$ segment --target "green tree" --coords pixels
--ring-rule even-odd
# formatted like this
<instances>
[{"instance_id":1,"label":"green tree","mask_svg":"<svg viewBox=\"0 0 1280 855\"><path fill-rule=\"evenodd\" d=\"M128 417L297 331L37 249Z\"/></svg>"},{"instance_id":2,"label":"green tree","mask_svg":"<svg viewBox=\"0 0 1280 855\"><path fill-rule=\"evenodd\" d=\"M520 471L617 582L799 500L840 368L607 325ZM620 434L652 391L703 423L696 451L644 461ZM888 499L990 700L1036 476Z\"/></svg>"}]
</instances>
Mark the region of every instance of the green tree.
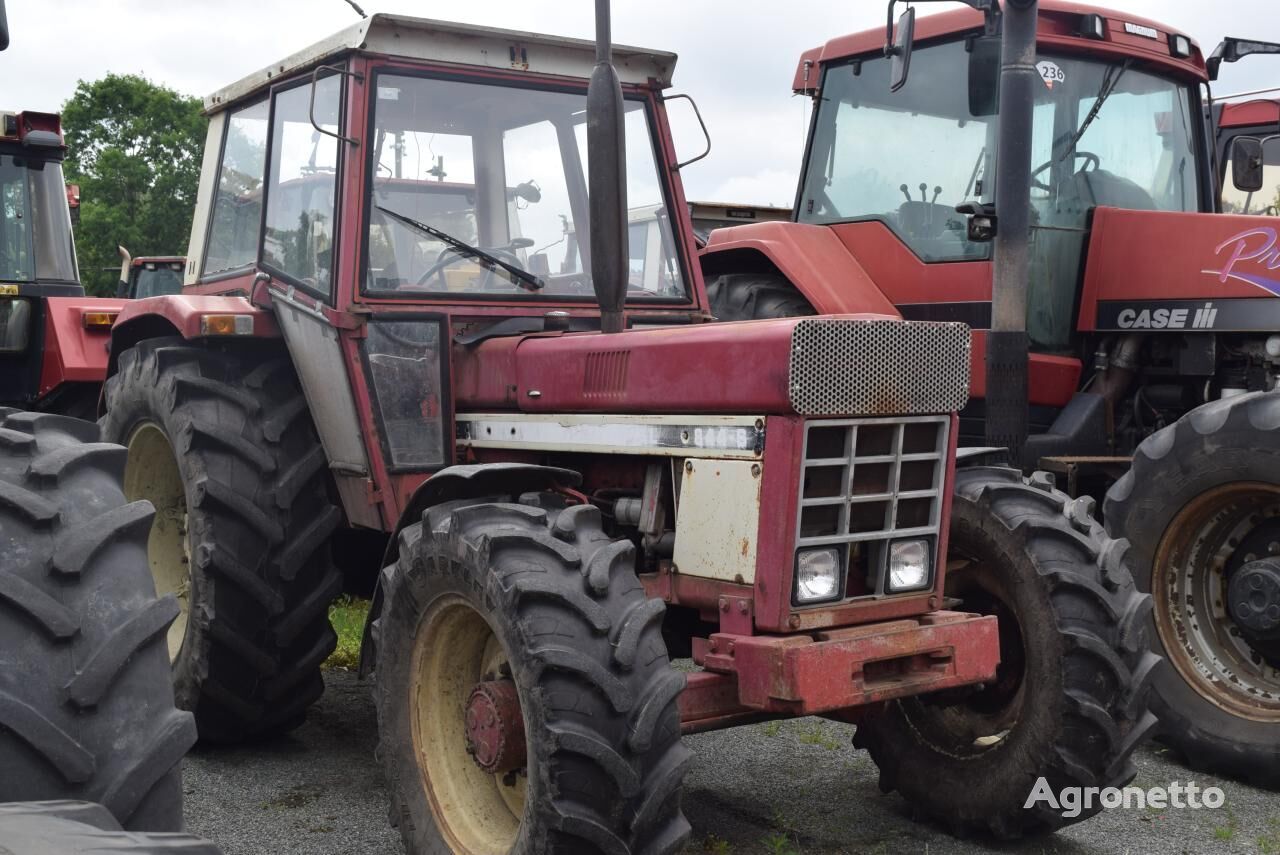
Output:
<instances>
[{"instance_id":1,"label":"green tree","mask_svg":"<svg viewBox=\"0 0 1280 855\"><path fill-rule=\"evenodd\" d=\"M186 96L139 76L110 74L94 82L81 81L61 111L68 150L64 166L68 182L80 184L82 197L80 221L75 234L82 281L89 293L101 295L114 293L119 267L117 245L123 245L136 255L182 255L186 252L197 191L206 125L199 99Z\"/></svg>"}]
</instances>

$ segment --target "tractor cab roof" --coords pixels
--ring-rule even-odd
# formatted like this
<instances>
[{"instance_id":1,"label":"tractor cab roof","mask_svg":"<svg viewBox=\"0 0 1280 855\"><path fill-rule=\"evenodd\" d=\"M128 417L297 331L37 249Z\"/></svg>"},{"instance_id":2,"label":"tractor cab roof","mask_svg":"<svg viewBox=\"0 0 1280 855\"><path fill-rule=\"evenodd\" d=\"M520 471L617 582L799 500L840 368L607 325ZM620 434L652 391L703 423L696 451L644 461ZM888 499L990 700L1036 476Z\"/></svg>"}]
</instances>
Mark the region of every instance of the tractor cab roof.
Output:
<instances>
[{"instance_id":1,"label":"tractor cab roof","mask_svg":"<svg viewBox=\"0 0 1280 855\"><path fill-rule=\"evenodd\" d=\"M1039 41L1041 48L1087 53L1110 59L1135 58L1196 82L1208 80L1203 54L1196 41L1163 24L1127 13L1065 0L1040 0ZM883 26L874 29L831 39L823 45L805 52L800 58L793 84L794 91L799 94L815 94L820 84L820 65L867 55L883 56L886 32ZM984 14L972 8L961 8L922 17L915 23L916 44L966 33L981 33L984 25ZM1102 38L1089 34L1085 24L1099 16L1103 22ZM1189 56L1179 58L1174 51L1174 39L1185 39L1190 49Z\"/></svg>"},{"instance_id":2,"label":"tractor cab roof","mask_svg":"<svg viewBox=\"0 0 1280 855\"><path fill-rule=\"evenodd\" d=\"M205 113L215 113L299 71L336 60L349 53L357 52L439 64L521 71L539 75L586 80L595 65L595 47L592 41L389 14L375 14L206 97ZM677 57L674 53L614 45L613 61L623 84L670 86Z\"/></svg>"}]
</instances>

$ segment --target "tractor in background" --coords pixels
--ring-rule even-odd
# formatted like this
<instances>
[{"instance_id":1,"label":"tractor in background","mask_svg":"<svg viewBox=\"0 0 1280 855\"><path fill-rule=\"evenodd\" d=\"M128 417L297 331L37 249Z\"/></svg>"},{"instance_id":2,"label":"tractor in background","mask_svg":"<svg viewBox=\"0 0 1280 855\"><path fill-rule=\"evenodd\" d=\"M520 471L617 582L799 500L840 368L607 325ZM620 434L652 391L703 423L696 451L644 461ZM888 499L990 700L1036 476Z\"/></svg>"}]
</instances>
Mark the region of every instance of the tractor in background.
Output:
<instances>
[{"instance_id":1,"label":"tractor in background","mask_svg":"<svg viewBox=\"0 0 1280 855\"><path fill-rule=\"evenodd\" d=\"M134 259L124 246L117 248L121 258L121 268L116 295L120 299L134 299L180 293L183 286L185 258L181 256L140 256Z\"/></svg>"},{"instance_id":2,"label":"tractor in background","mask_svg":"<svg viewBox=\"0 0 1280 855\"><path fill-rule=\"evenodd\" d=\"M1104 499L1108 529L1132 541L1140 587L1154 595L1154 649L1170 660L1153 675L1154 703L1165 737L1197 766L1280 786L1280 435L1280 393L1280 278L1275 220L1219 213L1212 133L1202 93L1216 67L1267 46L1230 40L1207 62L1189 36L1154 21L1082 4L1042 0L1029 48L1016 59L1033 85L1007 91L998 70L1016 60L1000 48L1019 0L997 3L969 0L969 6L874 31L836 38L800 57L792 88L815 99L814 114L792 221L715 231L701 259L714 315L727 320L840 313L883 294L881 310L919 321L964 321L974 329L972 400L960 415L960 442L1008 448L1016 465L1057 473L1070 494ZM1030 237L1018 251L1029 267L1017 299L1006 300L992 244L1010 229ZM1234 175L1236 187L1249 182L1264 206L1258 157L1249 176ZM1031 157L1029 174L999 152Z\"/></svg>"},{"instance_id":3,"label":"tractor in background","mask_svg":"<svg viewBox=\"0 0 1280 855\"><path fill-rule=\"evenodd\" d=\"M202 739L232 741L280 733L296 725L324 689L319 667L335 643L326 608L353 581L375 588L361 671L372 675L391 810L409 852L677 852L690 834L679 800L690 757L680 734L815 713L858 722L857 739L881 768L883 783L953 829L1014 836L1052 830L1081 817L1026 798L1042 776L1053 787L1125 784L1134 774L1131 753L1155 724L1144 699L1155 659L1143 641L1146 603L1129 574L1125 542L1108 538L1084 501L956 448L969 384L970 332L962 323L904 322L881 294L837 316L714 324L666 115L675 55L611 44L608 0L596 2L596 42L377 14L215 93L183 293L129 301L114 326L102 421L107 437L126 446L125 495L157 506L148 553L158 589L180 595L184 610L167 635L179 701L195 713ZM628 251L629 212L653 207L663 241L640 258ZM522 198L516 235L509 188L536 186ZM434 193L446 176L469 191ZM671 658L692 658L692 671L672 669Z\"/></svg>"},{"instance_id":4,"label":"tractor in background","mask_svg":"<svg viewBox=\"0 0 1280 855\"><path fill-rule=\"evenodd\" d=\"M1280 100L1272 99L1232 100L1215 107L1215 123L1223 212L1277 216L1280 205ZM1260 171L1257 165L1250 167L1255 172L1260 172L1260 189L1236 187L1233 155L1238 153L1246 162L1250 158L1260 162ZM1238 138L1251 144L1252 151L1237 151L1235 143Z\"/></svg>"},{"instance_id":5,"label":"tractor in background","mask_svg":"<svg viewBox=\"0 0 1280 855\"><path fill-rule=\"evenodd\" d=\"M193 716L176 708L163 637L179 610L175 597L157 598L147 559L147 540L155 511L146 501L126 501L121 484L126 449L101 442L98 425L49 412L19 412L0 403L0 838L3 851L61 853L103 851L149 855L179 851L193 855L217 855L217 848L183 834L182 758L197 738ZM1 394L27 400L39 374L40 348L63 346L77 337L49 318L66 318L79 292L68 210L74 195L61 179L61 138L56 115L0 112L0 372ZM0 52L10 44L4 2L0 0ZM109 320L95 338L105 359ZM45 396L35 403L65 403L67 398Z\"/></svg>"},{"instance_id":6,"label":"tractor in background","mask_svg":"<svg viewBox=\"0 0 1280 855\"><path fill-rule=\"evenodd\" d=\"M58 115L27 111L0 113L0 405L93 419L106 369L110 332L122 301L87 297L80 283L72 234L72 210L78 210L78 187L65 184L61 170L65 147Z\"/></svg>"}]
</instances>

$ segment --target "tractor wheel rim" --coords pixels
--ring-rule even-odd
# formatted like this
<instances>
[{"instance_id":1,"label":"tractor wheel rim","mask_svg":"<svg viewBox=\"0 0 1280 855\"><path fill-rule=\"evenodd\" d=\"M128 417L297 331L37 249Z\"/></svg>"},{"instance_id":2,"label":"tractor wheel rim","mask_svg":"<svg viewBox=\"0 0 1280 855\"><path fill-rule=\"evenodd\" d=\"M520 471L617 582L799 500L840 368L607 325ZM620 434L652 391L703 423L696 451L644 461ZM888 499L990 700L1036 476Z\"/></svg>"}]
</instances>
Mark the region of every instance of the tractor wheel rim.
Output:
<instances>
[{"instance_id":1,"label":"tractor wheel rim","mask_svg":"<svg viewBox=\"0 0 1280 855\"><path fill-rule=\"evenodd\" d=\"M942 753L959 758L975 758L1000 747L1010 738L1021 716L1026 699L1025 669L1026 665L1025 643L1015 609L1008 602L1008 593L1000 589L998 572L988 561L968 555L953 542L948 562L946 594L963 600L962 610L998 616L1000 628L1001 663L994 678L981 689L960 691L953 702L915 703L907 707L919 737Z\"/></svg>"},{"instance_id":2,"label":"tractor wheel rim","mask_svg":"<svg viewBox=\"0 0 1280 855\"><path fill-rule=\"evenodd\" d=\"M1251 560L1269 555L1280 556L1280 486L1238 481L1205 492L1186 505L1169 524L1157 548L1151 572L1155 624L1169 660L1186 683L1208 701L1231 714L1256 721L1280 722L1280 645L1263 646L1245 636L1227 611L1227 585L1231 572Z\"/></svg>"},{"instance_id":3,"label":"tractor wheel rim","mask_svg":"<svg viewBox=\"0 0 1280 855\"><path fill-rule=\"evenodd\" d=\"M427 796L439 830L453 852L468 855L502 855L510 850L517 839L525 810L528 769L495 775L482 770L468 751L466 711L476 684L510 677L509 661L501 643L484 616L460 596L446 596L434 602L424 615L415 637L409 688L413 746Z\"/></svg>"},{"instance_id":4,"label":"tractor wheel rim","mask_svg":"<svg viewBox=\"0 0 1280 855\"><path fill-rule=\"evenodd\" d=\"M191 597L190 548L188 534L188 508L180 471L171 443L162 429L153 422L143 422L128 437L124 487L125 498L130 501L147 500L155 507L155 515L148 539L147 552L149 566L158 596L174 595L180 607L179 615L168 628L166 639L170 662L176 660L183 646L189 621Z\"/></svg>"}]
</instances>

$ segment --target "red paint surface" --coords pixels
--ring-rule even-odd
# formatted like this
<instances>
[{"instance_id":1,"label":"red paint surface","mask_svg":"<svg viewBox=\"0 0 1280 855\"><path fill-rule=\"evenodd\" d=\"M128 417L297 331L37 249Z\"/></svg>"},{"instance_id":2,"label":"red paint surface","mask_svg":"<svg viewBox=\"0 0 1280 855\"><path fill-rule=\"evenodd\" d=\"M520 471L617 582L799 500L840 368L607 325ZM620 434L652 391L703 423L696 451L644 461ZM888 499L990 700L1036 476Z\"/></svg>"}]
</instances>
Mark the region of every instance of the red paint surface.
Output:
<instances>
[{"instance_id":1,"label":"red paint surface","mask_svg":"<svg viewBox=\"0 0 1280 855\"><path fill-rule=\"evenodd\" d=\"M120 312L127 301L86 297L50 297L43 299L46 305L45 338L39 392L42 397L64 382L102 382L106 375L109 352L110 336L108 330L89 330L84 325L85 312Z\"/></svg>"},{"instance_id":2,"label":"red paint surface","mask_svg":"<svg viewBox=\"0 0 1280 855\"><path fill-rule=\"evenodd\" d=\"M1245 127L1259 125L1280 124L1280 100L1261 99L1252 101L1224 105L1219 123L1219 127Z\"/></svg>"},{"instance_id":3,"label":"red paint surface","mask_svg":"<svg viewBox=\"0 0 1280 855\"><path fill-rule=\"evenodd\" d=\"M1171 33L1186 34L1154 21L1111 9L1061 0L1041 0L1037 42L1041 50L1060 50L1066 52L1083 52L1104 57L1117 58L1132 56L1183 76L1198 80L1208 80L1202 53L1197 43L1192 39L1192 57L1180 60L1171 55L1168 37ZM793 91L806 92L804 79L805 61L827 63L866 54L883 56L886 34L884 27L835 38L802 54L793 82ZM984 21L983 14L969 7L919 17L915 26L916 43L982 29ZM1106 41L1100 41L1079 37L1080 16L1091 13L1100 14L1106 21ZM1126 22L1154 28L1158 31L1158 39L1152 39L1127 33L1123 27ZM815 74L810 70L809 87L814 86Z\"/></svg>"},{"instance_id":4,"label":"red paint surface","mask_svg":"<svg viewBox=\"0 0 1280 855\"><path fill-rule=\"evenodd\" d=\"M1098 300L1173 300L1231 298L1274 298L1272 294L1257 285L1219 274L1223 271L1280 280L1280 253L1264 251L1279 224L1274 217L1195 213L1136 211L1102 207L1095 209L1085 273L1079 324L1080 330L1095 330ZM1246 255L1258 252L1257 258L1237 257L1235 236L1254 235L1246 239Z\"/></svg>"},{"instance_id":5,"label":"red paint surface","mask_svg":"<svg viewBox=\"0 0 1280 855\"><path fill-rule=\"evenodd\" d=\"M254 320L254 337L278 337L280 334L273 315L255 307L245 297L231 296L209 296L185 293L174 295L166 295L122 302L116 328L144 317L160 317L172 324L184 338L201 338L201 318L210 315L231 314L252 316Z\"/></svg>"},{"instance_id":6,"label":"red paint surface","mask_svg":"<svg viewBox=\"0 0 1280 855\"><path fill-rule=\"evenodd\" d=\"M916 619L895 621L807 635L745 637L719 633L712 636L704 661L706 670L737 675L739 706L759 711L799 715L810 715L991 680L1000 661L997 618L952 612L939 612Z\"/></svg>"},{"instance_id":7,"label":"red paint surface","mask_svg":"<svg viewBox=\"0 0 1280 855\"><path fill-rule=\"evenodd\" d=\"M729 251L750 250L760 252L773 263L792 284L796 286L820 314L870 313L898 317L898 312L877 285L876 277L865 268L865 256L853 254L834 229L826 226L781 222L767 222L714 230L711 235L703 256Z\"/></svg>"}]
</instances>

